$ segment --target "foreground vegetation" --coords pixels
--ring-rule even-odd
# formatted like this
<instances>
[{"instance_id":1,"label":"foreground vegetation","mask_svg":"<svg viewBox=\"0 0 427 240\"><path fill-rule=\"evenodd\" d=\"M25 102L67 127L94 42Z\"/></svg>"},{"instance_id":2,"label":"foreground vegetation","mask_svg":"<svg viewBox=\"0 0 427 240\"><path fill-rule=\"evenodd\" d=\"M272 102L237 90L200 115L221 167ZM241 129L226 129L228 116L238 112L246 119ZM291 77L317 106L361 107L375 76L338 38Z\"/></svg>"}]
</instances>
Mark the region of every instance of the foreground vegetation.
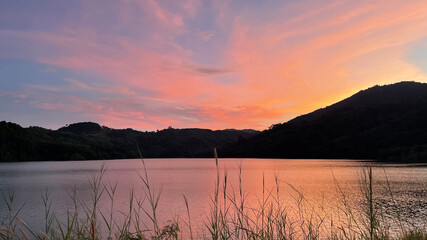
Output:
<instances>
[{"instance_id":1,"label":"foreground vegetation","mask_svg":"<svg viewBox=\"0 0 427 240\"><path fill-rule=\"evenodd\" d=\"M20 212L23 206L17 208L13 207L16 200L13 191L3 195L3 203L8 208L8 213L4 216L0 216L0 239L145 239L157 240L162 239L278 239L396 239L402 240L419 239L427 239L426 229L418 229L397 215L392 223L399 228L391 228L390 221L385 219L381 204L376 201L373 189L374 182L371 169L366 169L361 172L360 188L363 198L356 207L349 203L348 197L337 183L337 188L342 197L342 204L339 208L344 218L339 221L335 221L307 207L307 201L301 193L296 199L296 204L292 208L280 199L280 182L276 176L274 188L266 187L263 180L263 189L257 206L250 205L246 195L242 188L242 167L239 168L239 186L235 189L229 186L227 172L221 173L216 156L217 175L215 189L210 199L210 208L207 214L203 229L196 229L191 220L191 204L184 195L182 200L186 207L186 216L174 217L165 223L160 221L157 215L161 191L156 191L151 187L149 175L142 159L143 169L139 174L145 195L140 198L131 193L127 212L119 212L114 209L114 204L117 185L103 185L102 181L106 168L104 167L90 180L92 201L90 205L81 202L76 198L75 190L71 199L73 204L68 209L65 217L57 217L51 208L52 200L47 190L43 195L43 201L45 209L45 215L40 217L40 221L44 221L44 228L41 232L30 228L25 222L25 217L20 217ZM110 209L101 209L100 204L101 196L107 195L110 202ZM391 200L392 192L389 188Z\"/></svg>"}]
</instances>

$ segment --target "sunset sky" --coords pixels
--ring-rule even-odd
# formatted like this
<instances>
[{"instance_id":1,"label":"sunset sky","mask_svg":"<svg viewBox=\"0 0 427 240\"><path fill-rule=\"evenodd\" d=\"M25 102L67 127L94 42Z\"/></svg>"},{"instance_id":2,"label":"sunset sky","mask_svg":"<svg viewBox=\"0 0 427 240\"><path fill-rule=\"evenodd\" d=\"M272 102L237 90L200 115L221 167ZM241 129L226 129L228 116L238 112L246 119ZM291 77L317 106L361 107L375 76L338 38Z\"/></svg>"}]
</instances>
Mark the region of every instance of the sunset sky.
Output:
<instances>
[{"instance_id":1,"label":"sunset sky","mask_svg":"<svg viewBox=\"0 0 427 240\"><path fill-rule=\"evenodd\" d=\"M216 0L212 1L178 0L46 1L6 1L0 1L0 119L28 126L35 125L53 129L75 122L92 121L114 128L132 128L140 130L155 130L169 127L182 128L194 127L215 129L236 128L266 129L272 124L286 121L294 117L334 103L367 87L409 80L427 82L427 1L398 0L374 1L370 0L348 1L310 1Z\"/></svg>"}]
</instances>

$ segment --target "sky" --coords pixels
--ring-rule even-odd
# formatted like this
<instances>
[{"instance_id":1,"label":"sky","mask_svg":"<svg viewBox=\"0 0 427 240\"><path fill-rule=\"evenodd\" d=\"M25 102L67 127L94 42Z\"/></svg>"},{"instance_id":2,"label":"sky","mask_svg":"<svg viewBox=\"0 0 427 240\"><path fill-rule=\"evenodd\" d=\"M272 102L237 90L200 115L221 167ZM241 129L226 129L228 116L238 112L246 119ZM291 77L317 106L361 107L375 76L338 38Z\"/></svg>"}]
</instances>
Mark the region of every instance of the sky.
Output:
<instances>
[{"instance_id":1,"label":"sky","mask_svg":"<svg viewBox=\"0 0 427 240\"><path fill-rule=\"evenodd\" d=\"M263 130L273 124L287 121L295 117L332 104L368 87L404 81L427 82L427 0L387 0L383 1L361 0L276 0L215 0L211 1L193 0L91 0L23 1L6 0L0 2L0 120L15 122L23 126L38 126L53 129L75 122L92 121L113 128L130 128L147 131L172 127L177 128L244 129L249 128Z\"/></svg>"}]
</instances>

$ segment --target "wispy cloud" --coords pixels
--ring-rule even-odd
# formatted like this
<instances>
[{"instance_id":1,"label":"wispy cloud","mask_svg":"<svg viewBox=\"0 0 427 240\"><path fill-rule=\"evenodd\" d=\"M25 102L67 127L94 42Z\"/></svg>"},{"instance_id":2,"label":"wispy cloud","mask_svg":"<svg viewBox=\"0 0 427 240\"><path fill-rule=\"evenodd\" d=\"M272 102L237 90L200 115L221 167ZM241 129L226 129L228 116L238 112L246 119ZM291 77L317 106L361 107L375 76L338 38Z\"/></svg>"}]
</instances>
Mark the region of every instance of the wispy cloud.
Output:
<instances>
[{"instance_id":1,"label":"wispy cloud","mask_svg":"<svg viewBox=\"0 0 427 240\"><path fill-rule=\"evenodd\" d=\"M208 76L215 76L227 74L232 72L235 71L228 68L213 67L204 65L189 65L188 67L190 70L191 71L199 75Z\"/></svg>"},{"instance_id":2,"label":"wispy cloud","mask_svg":"<svg viewBox=\"0 0 427 240\"><path fill-rule=\"evenodd\" d=\"M4 14L12 3L4 4L0 10L0 21L9 23L7 27L0 29L0 49L3 61L17 59L38 64L40 75L10 83L17 92L13 95L1 96L16 99L19 94L27 96L19 100L28 103L28 109L43 109L47 111L72 111L75 116L88 117L114 127L129 127L145 129L167 127L252 128L263 129L274 123L330 104L366 87L405 80L427 81L425 71L407 59L408 53L417 50L418 43L427 37L427 4L421 0L397 1L341 1L333 0L288 2L284 1L271 1L266 3L221 0L209 2L196 0L174 1L130 1L126 0L105 4L95 1L82 1L76 0L61 9L61 16L45 9L50 4L42 1L30 11L17 11L14 15ZM38 24L28 24L35 19ZM77 3L84 7L72 7ZM49 82L42 79L49 76ZM0 92L8 92L1 88Z\"/></svg>"},{"instance_id":3,"label":"wispy cloud","mask_svg":"<svg viewBox=\"0 0 427 240\"><path fill-rule=\"evenodd\" d=\"M44 68L39 70L40 72L51 73L56 72L55 68L51 67L46 67Z\"/></svg>"},{"instance_id":4,"label":"wispy cloud","mask_svg":"<svg viewBox=\"0 0 427 240\"><path fill-rule=\"evenodd\" d=\"M214 31L208 30L206 31L199 31L197 32L197 36L204 41L208 42L210 40L216 36L216 33Z\"/></svg>"}]
</instances>

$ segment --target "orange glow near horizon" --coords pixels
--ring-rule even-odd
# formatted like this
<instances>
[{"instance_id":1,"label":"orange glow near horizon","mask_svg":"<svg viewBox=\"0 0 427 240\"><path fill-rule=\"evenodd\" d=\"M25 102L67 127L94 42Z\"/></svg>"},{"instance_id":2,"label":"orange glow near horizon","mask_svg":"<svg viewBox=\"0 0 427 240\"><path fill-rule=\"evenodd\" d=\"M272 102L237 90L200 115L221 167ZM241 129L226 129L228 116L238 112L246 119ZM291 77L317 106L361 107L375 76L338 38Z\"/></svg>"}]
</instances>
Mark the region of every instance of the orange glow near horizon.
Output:
<instances>
[{"instance_id":1,"label":"orange glow near horizon","mask_svg":"<svg viewBox=\"0 0 427 240\"><path fill-rule=\"evenodd\" d=\"M388 84L403 81L426 82L427 65L419 59L426 56L427 40L427 1L325 1L289 3L285 1L264 3L248 1L236 2L224 0L209 2L195 0L175 1L128 1L123 0L109 6L83 1L81 7L67 8L72 18L60 17L57 22L49 21L43 9L20 12L3 21L21 17L23 21L37 19L33 27L23 28L18 24L0 29L0 46L3 61L16 60L30 62L46 68L39 71L42 76L37 81L28 77L19 80L19 85L0 89L0 97L19 105L16 109L36 110L72 114L76 120L98 122L109 127L154 130L168 127L185 128L193 127L217 129L232 128L250 128L262 130L269 126L332 104L361 90L377 84ZM39 115L36 126L58 127ZM20 123L19 114L9 113L5 119ZM58 117L58 125L69 123ZM45 83L43 76L54 79ZM100 11L99 15L91 15L95 11Z\"/></svg>"}]
</instances>

